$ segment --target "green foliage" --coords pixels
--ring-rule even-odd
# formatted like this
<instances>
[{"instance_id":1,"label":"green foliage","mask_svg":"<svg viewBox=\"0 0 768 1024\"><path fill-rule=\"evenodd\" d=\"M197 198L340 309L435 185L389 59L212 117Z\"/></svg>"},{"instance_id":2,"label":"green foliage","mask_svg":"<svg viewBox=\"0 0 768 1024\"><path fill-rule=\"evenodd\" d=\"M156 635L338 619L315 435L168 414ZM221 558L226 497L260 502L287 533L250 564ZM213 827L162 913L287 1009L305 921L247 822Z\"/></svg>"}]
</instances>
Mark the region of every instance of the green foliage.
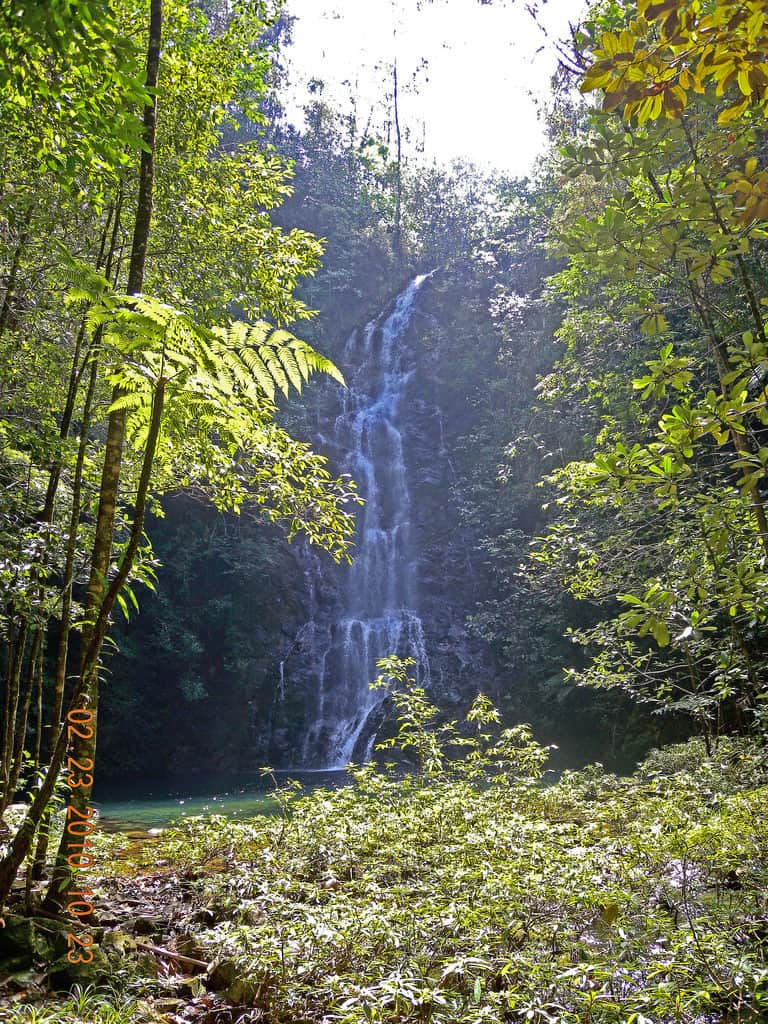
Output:
<instances>
[{"instance_id":1,"label":"green foliage","mask_svg":"<svg viewBox=\"0 0 768 1024\"><path fill-rule=\"evenodd\" d=\"M584 93L600 88L605 94L602 110L610 112L621 108L624 118L636 117L639 125L663 115L671 119L681 117L690 101L690 93L704 93L709 85L717 98L730 94L730 104L723 109L718 118L720 125L736 121L751 108L764 105L768 74L768 35L765 8L761 2L707 4L677 0L639 0L636 17L620 32L602 32L594 52L595 60L585 73L581 86Z\"/></svg>"},{"instance_id":2,"label":"green foliage","mask_svg":"<svg viewBox=\"0 0 768 1024\"><path fill-rule=\"evenodd\" d=\"M249 496L270 511L273 518L289 518L291 535L302 529L341 558L353 528L352 519L336 501L354 499L354 485L347 480L332 481L321 460L273 424L275 390L287 396L291 385L298 393L313 372L321 371L343 384L343 378L333 363L286 330L275 330L263 321L252 324L237 322L211 329L200 326L188 313L145 296L102 295L86 316L88 328L101 331L103 340L117 355L107 378L116 396L109 410L127 410L127 435L140 452L146 444L159 385L164 384L164 417L153 469L161 491L167 486L197 486L209 493L219 509L238 509ZM326 502L335 488L337 496Z\"/></svg>"},{"instance_id":3,"label":"green foliage","mask_svg":"<svg viewBox=\"0 0 768 1024\"><path fill-rule=\"evenodd\" d=\"M3 113L4 131L11 135L30 133L35 142L37 161L71 187L83 161L93 161L103 169L129 162L127 150L139 150L141 143L141 120L139 114L147 98L140 71L139 49L133 39L120 32L120 16L105 0L50 0L42 4L31 0L14 0L5 6L0 23L0 109Z\"/></svg>"},{"instance_id":4,"label":"green foliage","mask_svg":"<svg viewBox=\"0 0 768 1024\"><path fill-rule=\"evenodd\" d=\"M568 263L552 280L553 293L566 305L560 336L567 348L544 393L548 402L578 401L587 422L585 453L547 475L552 524L535 549L531 578L561 585L591 608L596 621L571 629L571 636L593 659L570 670L570 679L593 686L617 688L650 705L692 717L706 734L756 726L763 693L766 526L765 508L764 273L765 236L757 148L766 117L755 78L740 76L743 59L758 66L765 46L761 5L687 5L641 3L638 18L630 7L595 8L580 39L586 50L582 90L604 90L603 111L592 110L575 138L564 139L561 170L566 191L555 208L551 245ZM720 126L737 118L740 126L729 133ZM735 111L733 91L742 92Z\"/></svg>"},{"instance_id":5,"label":"green foliage","mask_svg":"<svg viewBox=\"0 0 768 1024\"><path fill-rule=\"evenodd\" d=\"M300 279L316 270L323 245L301 228L279 229L271 213L291 191L287 163L250 140L224 144L225 134L243 122L259 123L270 59L261 37L276 12L265 0L206 5L180 0L56 3L46 6L16 2L0 18L0 53L12 59L0 76L0 178L0 369L4 402L0 426L0 579L6 684L3 706L0 809L13 799L31 726L35 770L51 759L28 823L37 825L66 751L56 744L63 708L86 687L95 705L101 651L114 609L127 616L138 608L137 584L155 585L155 559L143 526L147 507L160 511L160 498L180 488L206 495L218 510L256 509L263 519L284 524L289 538L300 532L339 560L348 559L357 494L349 477L333 478L324 459L277 424L277 397L299 392L317 371L343 382L333 363L285 328L314 314L294 293ZM5 900L33 831L23 828L0 865L0 900ZM72 685L76 635L86 634ZM187 694L200 696L200 686L189 677Z\"/></svg>"},{"instance_id":6,"label":"green foliage","mask_svg":"<svg viewBox=\"0 0 768 1024\"><path fill-rule=\"evenodd\" d=\"M396 748L403 752L414 750L420 772L434 778L458 776L473 779L484 777L490 772L500 778L503 772L530 779L539 779L548 756L547 750L534 742L530 727L521 725L488 731L501 722L499 712L486 695L478 694L466 715L466 724L473 731L459 730L455 721L438 724L440 709L430 702L423 687L417 686L407 673L414 660L392 657L379 660L377 666L381 672L371 687L388 689L397 714L398 729L394 736L376 745L378 750Z\"/></svg>"},{"instance_id":7,"label":"green foliage","mask_svg":"<svg viewBox=\"0 0 768 1024\"><path fill-rule=\"evenodd\" d=\"M638 774L643 777L673 777L678 773L696 774L705 771L717 776L717 786L729 790L739 790L744 784L743 779L760 779L765 772L767 765L765 748L756 745L748 738L724 737L720 738L714 751L708 753L705 743L700 737L689 739L686 743L675 744L652 750L638 767Z\"/></svg>"},{"instance_id":8,"label":"green foliage","mask_svg":"<svg viewBox=\"0 0 768 1024\"><path fill-rule=\"evenodd\" d=\"M37 1007L33 1005L23 1006L9 1011L8 1024L137 1024L148 1019L149 1009L132 997L90 986L75 986L69 999L54 1007Z\"/></svg>"},{"instance_id":9,"label":"green foliage","mask_svg":"<svg viewBox=\"0 0 768 1024\"><path fill-rule=\"evenodd\" d=\"M193 881L194 897L216 920L196 937L215 966L210 977L226 998L274 1020L361 1022L526 1020L605 1024L666 1020L689 1024L711 1019L753 1024L763 1019L768 998L765 921L768 778L763 750L744 744L724 744L710 759L698 742L653 753L635 777L617 778L594 766L545 786L496 767L477 773L472 757L451 762L451 772L392 776L369 766L353 769L350 785L301 796L293 785L282 792L280 815L246 822L215 818L190 822L166 833L146 863L163 857ZM480 698L468 716L481 731L493 724L493 708ZM401 675L402 666L387 664L386 675ZM137 1005L134 1022L151 1019ZM423 718L416 695L411 718ZM410 724L404 723L403 739L410 744Z\"/></svg>"}]
</instances>

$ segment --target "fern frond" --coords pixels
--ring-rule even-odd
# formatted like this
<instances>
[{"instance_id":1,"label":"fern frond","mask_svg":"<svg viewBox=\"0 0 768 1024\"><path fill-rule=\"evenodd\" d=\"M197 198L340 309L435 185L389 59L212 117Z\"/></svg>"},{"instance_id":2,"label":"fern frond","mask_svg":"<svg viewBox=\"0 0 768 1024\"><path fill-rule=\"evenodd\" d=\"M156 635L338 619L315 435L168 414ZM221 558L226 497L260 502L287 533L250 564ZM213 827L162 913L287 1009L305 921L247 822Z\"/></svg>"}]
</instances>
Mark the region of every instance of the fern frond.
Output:
<instances>
[{"instance_id":1,"label":"fern frond","mask_svg":"<svg viewBox=\"0 0 768 1024\"><path fill-rule=\"evenodd\" d=\"M52 243L59 256L60 261L59 268L65 281L69 285L66 295L66 303L86 302L91 303L97 302L112 291L109 281L88 264L72 255L66 246L58 239L53 239Z\"/></svg>"},{"instance_id":2,"label":"fern frond","mask_svg":"<svg viewBox=\"0 0 768 1024\"><path fill-rule=\"evenodd\" d=\"M122 409L138 409L146 404L146 398L140 391L130 391L122 394L112 402L108 409L108 413Z\"/></svg>"},{"instance_id":3,"label":"fern frond","mask_svg":"<svg viewBox=\"0 0 768 1024\"><path fill-rule=\"evenodd\" d=\"M259 354L276 385L287 398L289 392L289 382L280 362L279 356L275 350L268 345L264 345L259 347Z\"/></svg>"},{"instance_id":4,"label":"fern frond","mask_svg":"<svg viewBox=\"0 0 768 1024\"><path fill-rule=\"evenodd\" d=\"M241 357L246 366L250 369L256 381L263 391L270 399L274 399L275 390L275 386L269 370L262 359L259 350L248 348L242 351Z\"/></svg>"},{"instance_id":5,"label":"fern frond","mask_svg":"<svg viewBox=\"0 0 768 1024\"><path fill-rule=\"evenodd\" d=\"M276 350L283 369L290 382L300 394L305 379L302 375L296 355L288 346L282 346Z\"/></svg>"}]
</instances>

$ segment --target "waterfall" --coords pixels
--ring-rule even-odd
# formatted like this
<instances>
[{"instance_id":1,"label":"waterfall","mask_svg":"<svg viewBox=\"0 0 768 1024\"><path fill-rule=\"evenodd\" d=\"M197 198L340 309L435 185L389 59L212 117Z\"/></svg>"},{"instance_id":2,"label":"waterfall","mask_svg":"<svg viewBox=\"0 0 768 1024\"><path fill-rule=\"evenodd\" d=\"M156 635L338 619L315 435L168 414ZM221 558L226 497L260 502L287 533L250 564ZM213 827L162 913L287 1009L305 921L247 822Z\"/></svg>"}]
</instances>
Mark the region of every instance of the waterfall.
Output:
<instances>
[{"instance_id":1,"label":"waterfall","mask_svg":"<svg viewBox=\"0 0 768 1024\"><path fill-rule=\"evenodd\" d=\"M379 658L394 654L415 659L414 674L421 685L429 682L429 663L418 606L416 555L411 519L411 500L401 424L401 404L411 373L402 340L414 313L420 288L431 274L416 277L397 298L392 309L352 334L345 349L344 367L350 382L334 427L334 447L344 455L344 469L356 480L366 503L358 513L354 562L342 578L338 598L329 618L319 606L314 609L309 653L313 666L316 700L314 720L305 733L301 760L306 766L336 767L369 758L375 738L377 712L387 694L370 688ZM313 602L318 605L319 584L312 584Z\"/></svg>"}]
</instances>

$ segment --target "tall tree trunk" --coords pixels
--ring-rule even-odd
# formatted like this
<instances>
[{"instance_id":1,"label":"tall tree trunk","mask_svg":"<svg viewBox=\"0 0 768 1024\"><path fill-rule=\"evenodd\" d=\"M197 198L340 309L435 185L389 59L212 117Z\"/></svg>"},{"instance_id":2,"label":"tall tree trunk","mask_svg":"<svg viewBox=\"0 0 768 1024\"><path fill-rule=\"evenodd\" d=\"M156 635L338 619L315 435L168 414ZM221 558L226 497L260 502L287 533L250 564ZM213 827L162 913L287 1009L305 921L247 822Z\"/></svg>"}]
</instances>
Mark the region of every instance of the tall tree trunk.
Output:
<instances>
[{"instance_id":1,"label":"tall tree trunk","mask_svg":"<svg viewBox=\"0 0 768 1024\"><path fill-rule=\"evenodd\" d=\"M41 645L38 656L38 663L36 669L36 681L37 685L36 694L35 742L34 749L34 767L35 771L39 771L41 760L42 749L43 719L43 697L44 675L44 645Z\"/></svg>"},{"instance_id":2,"label":"tall tree trunk","mask_svg":"<svg viewBox=\"0 0 768 1024\"><path fill-rule=\"evenodd\" d=\"M717 202L715 190L709 181L702 166L697 147L687 121L684 117L681 122L689 148L694 160L694 166L708 197L710 206L715 220L724 236L735 243L737 239L724 220ZM735 258L757 336L764 342L767 340L761 311L753 283L743 256L737 250Z\"/></svg>"},{"instance_id":3,"label":"tall tree trunk","mask_svg":"<svg viewBox=\"0 0 768 1024\"><path fill-rule=\"evenodd\" d=\"M49 748L53 749L59 734L64 697L71 619L72 595L78 535L80 522L83 472L91 420L91 413L98 372L97 356L94 352L94 360L91 367L88 389L85 399L72 491L72 502L62 584L62 600L59 635L50 720L50 731Z\"/></svg>"},{"instance_id":4,"label":"tall tree trunk","mask_svg":"<svg viewBox=\"0 0 768 1024\"><path fill-rule=\"evenodd\" d=\"M91 422L93 404L98 376L99 355L103 328L99 327L95 333L89 352L90 369L88 386L83 404L77 457L72 485L72 502L62 584L62 602L59 634L50 720L50 736L48 745L50 750L54 749L61 726L61 719L64 697L71 619L72 593L79 526L80 522L83 473ZM117 250L117 237L119 232L123 199L122 187L120 187L115 207L115 212L109 249L105 265L105 275L109 280Z\"/></svg>"},{"instance_id":5,"label":"tall tree trunk","mask_svg":"<svg viewBox=\"0 0 768 1024\"><path fill-rule=\"evenodd\" d=\"M88 351L81 365L80 359L83 341L86 333L86 320L84 316L76 336L64 408L62 412L59 430L59 436L63 441L68 437L75 408L80 381L88 362ZM41 518L42 522L53 522L54 503L62 468L62 458L57 456L50 469L45 501ZM97 269L101 269L104 257L113 217L115 217L115 223L119 222L119 201L116 209L114 204L110 204L106 220L102 229L96 265ZM112 231L113 246L115 235ZM109 269L104 274L109 277ZM111 260L111 251L107 262Z\"/></svg>"},{"instance_id":6,"label":"tall tree trunk","mask_svg":"<svg viewBox=\"0 0 768 1024\"><path fill-rule=\"evenodd\" d=\"M80 675L81 704L93 712L91 736L86 738L78 736L73 739L70 756L81 765L92 766L83 770L92 777L92 768L95 761L96 726L98 702L98 674L101 648L116 599L130 574L143 533L145 514L153 465L163 415L166 380L162 376L155 389L150 426L145 447L140 478L135 501L131 532L120 566L103 599L82 657ZM45 903L49 910L63 905L63 898L73 879L73 871L67 860L70 855L79 853L78 836L72 837L65 831L62 836L50 888ZM85 815L93 783L70 789L70 805Z\"/></svg>"},{"instance_id":7,"label":"tall tree trunk","mask_svg":"<svg viewBox=\"0 0 768 1024\"><path fill-rule=\"evenodd\" d=\"M15 729L12 758L2 807L3 811L15 794L21 772L28 722L38 663L43 647L45 633L43 627L38 624L35 632L27 665L26 675L23 689L19 692L21 705Z\"/></svg>"},{"instance_id":8,"label":"tall tree trunk","mask_svg":"<svg viewBox=\"0 0 768 1024\"><path fill-rule=\"evenodd\" d=\"M63 727L62 719L71 622L72 592L81 506L83 471L91 420L91 413L98 373L98 339L94 339L91 353L92 363L81 423L79 444L72 489L72 503L63 577L61 617L52 695L52 704L49 721L48 755L50 764ZM40 879L44 873L50 836L48 827L50 815L47 810L41 827L30 875L30 879Z\"/></svg>"},{"instance_id":9,"label":"tall tree trunk","mask_svg":"<svg viewBox=\"0 0 768 1024\"><path fill-rule=\"evenodd\" d=\"M8 720L4 734L4 745L3 760L5 785L0 807L0 813L12 798L17 785L21 766L21 759L37 664L43 653L45 629L40 625L35 634L35 639L29 663L29 673L22 706L22 720L16 731L15 737L7 732ZM63 441L68 436L74 411L81 372L80 358L86 331L86 324L84 318L76 335L67 388L67 393L59 427L59 436ZM42 524L52 524L54 517L54 504L62 467L62 458L57 456L50 468L44 506L38 517ZM5 296L13 289L15 277L13 271L18 270L21 250L26 239L31 215L31 205L25 221L25 231L21 237L15 254L11 280ZM101 265L115 208L111 205L100 239L97 266ZM43 551L37 573L41 576L48 553ZM42 724L38 716L37 729L39 735ZM39 741L36 748L39 762ZM30 629L27 623L25 633ZM6 706L12 708L12 702Z\"/></svg>"},{"instance_id":10,"label":"tall tree trunk","mask_svg":"<svg viewBox=\"0 0 768 1024\"><path fill-rule=\"evenodd\" d=\"M0 734L2 738L2 746L0 750L0 801L5 790L6 784L9 773L9 721L13 690L12 679L13 670L15 665L17 640L18 636L14 613L13 605L9 604L6 611L8 623L8 634L3 703L3 714Z\"/></svg>"},{"instance_id":11,"label":"tall tree trunk","mask_svg":"<svg viewBox=\"0 0 768 1024\"><path fill-rule=\"evenodd\" d=\"M0 797L0 818L12 799L15 786L13 779L13 752L15 748L16 724L20 691L20 683L26 647L28 628L28 621L25 617L21 622L15 637L12 656L9 661L6 682L6 693L4 715L2 766L3 772L3 788Z\"/></svg>"},{"instance_id":12,"label":"tall tree trunk","mask_svg":"<svg viewBox=\"0 0 768 1024\"><path fill-rule=\"evenodd\" d=\"M83 764L83 757L93 757L95 750L95 720L98 698L98 666L105 625L99 633L94 627L103 617L105 602L111 592L105 588L111 558L114 524L125 434L125 410L111 412L109 419L89 582L86 600L86 623L83 634L80 673L70 707L88 708L94 712L94 739L74 742L71 755ZM162 0L150 0L150 17L145 82L152 98L144 110L144 149L141 155L138 199L128 280L128 293L141 292L152 216L156 122L156 91L160 60L163 5ZM0 907L7 898L19 867L29 851L39 824L53 793L68 748L68 730L62 729L53 751L50 766L23 822L0 865ZM66 831L59 849L57 867L48 897L54 906L59 905L72 877L66 858L71 852ZM90 799L91 786L71 789L71 805L84 811ZM145 464L150 444L148 437Z\"/></svg>"},{"instance_id":13,"label":"tall tree trunk","mask_svg":"<svg viewBox=\"0 0 768 1024\"><path fill-rule=\"evenodd\" d=\"M727 378L732 368L728 360L726 343L718 331L709 311L701 286L698 282L691 281L689 276L690 292L694 306L709 336L710 345L717 368L723 398L728 398ZM764 500L756 483L751 483L748 489L761 543L766 555L768 556L768 516L766 512ZM739 454L747 458L754 454L745 435L732 428L730 434L734 447Z\"/></svg>"},{"instance_id":14,"label":"tall tree trunk","mask_svg":"<svg viewBox=\"0 0 768 1024\"><path fill-rule=\"evenodd\" d=\"M8 281L0 310L0 337L2 337L7 325L13 299L15 295L18 274L24 249L29 238L32 213L32 204L30 203L24 217L17 244L12 260Z\"/></svg>"},{"instance_id":15,"label":"tall tree trunk","mask_svg":"<svg viewBox=\"0 0 768 1024\"><path fill-rule=\"evenodd\" d=\"M85 617L80 668L81 701L92 713L90 736L73 737L70 757L80 765L91 765L76 777L84 783L70 790L69 804L78 812L86 813L91 796L97 734L100 653L112 607L131 570L143 528L144 510L163 407L163 393L157 390L152 417L157 411L158 423L152 425L147 441L134 514L134 528L117 575L107 589L107 579L112 553L114 529L127 416L125 409L112 410L109 417L90 574L85 604ZM150 20L147 56L147 86L153 98L144 111L144 148L141 159L138 197L127 285L127 294L137 294L142 290L153 207L154 161L156 130L156 88L158 79L162 33L163 0L150 0ZM67 858L78 852L77 837L70 836L65 829L60 843L51 884L46 900L48 906L59 906L74 877ZM112 399L121 398L121 392L116 388ZM140 521L138 537L134 540L137 520Z\"/></svg>"},{"instance_id":16,"label":"tall tree trunk","mask_svg":"<svg viewBox=\"0 0 768 1024\"><path fill-rule=\"evenodd\" d=\"M394 235L393 243L396 254L399 258L402 254L402 230L401 226L402 212L402 144L399 114L398 75L397 66L397 59L395 58L393 69L393 99L396 142L396 201Z\"/></svg>"},{"instance_id":17,"label":"tall tree trunk","mask_svg":"<svg viewBox=\"0 0 768 1024\"><path fill-rule=\"evenodd\" d=\"M686 261L683 265L687 286L693 307L706 333L718 376L722 396L728 398L727 379L732 369L726 342L718 330L709 308L700 280L691 278L690 265ZM763 498L756 484L751 484L748 490L762 548L768 557L768 516ZM731 427L729 431L735 449L741 455L748 456L754 454L746 437ZM649 171L648 179L658 198L663 202L667 200L656 176ZM688 135L689 145L696 159L696 151L689 133ZM754 293L750 291L750 309L755 300ZM728 230L720 219L722 230ZM742 273L746 276L746 268L742 266ZM719 220L719 213L715 207L715 213ZM763 331L761 321L759 331ZM746 280L749 285L748 274Z\"/></svg>"}]
</instances>

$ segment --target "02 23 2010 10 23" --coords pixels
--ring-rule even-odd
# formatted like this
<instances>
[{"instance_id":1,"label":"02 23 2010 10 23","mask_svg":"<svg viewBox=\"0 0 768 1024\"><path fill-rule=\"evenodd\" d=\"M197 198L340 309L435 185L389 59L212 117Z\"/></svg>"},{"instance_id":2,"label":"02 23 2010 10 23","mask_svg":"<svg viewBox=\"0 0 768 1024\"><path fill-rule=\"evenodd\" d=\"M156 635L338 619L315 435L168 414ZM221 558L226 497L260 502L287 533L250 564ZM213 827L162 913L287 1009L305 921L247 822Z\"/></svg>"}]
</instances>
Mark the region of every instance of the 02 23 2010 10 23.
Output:
<instances>
[{"instance_id":1,"label":"02 23 2010 10 23","mask_svg":"<svg viewBox=\"0 0 768 1024\"><path fill-rule=\"evenodd\" d=\"M67 857L68 864L74 870L92 867L95 859L89 849L93 845L89 837L94 830L94 808L88 804L83 811L70 803L67 807L65 828L72 841L67 845L81 848ZM71 791L93 785L93 762L90 758L80 762L69 756L67 760L67 783ZM90 963L93 959L93 934L87 933L78 935L71 931L66 935L69 948L68 959L71 963ZM83 708L70 710L67 716L68 738L90 739L93 735L93 712ZM93 903L87 898L93 895L91 888L70 889L67 894L66 912L78 919L89 917L93 912Z\"/></svg>"}]
</instances>

